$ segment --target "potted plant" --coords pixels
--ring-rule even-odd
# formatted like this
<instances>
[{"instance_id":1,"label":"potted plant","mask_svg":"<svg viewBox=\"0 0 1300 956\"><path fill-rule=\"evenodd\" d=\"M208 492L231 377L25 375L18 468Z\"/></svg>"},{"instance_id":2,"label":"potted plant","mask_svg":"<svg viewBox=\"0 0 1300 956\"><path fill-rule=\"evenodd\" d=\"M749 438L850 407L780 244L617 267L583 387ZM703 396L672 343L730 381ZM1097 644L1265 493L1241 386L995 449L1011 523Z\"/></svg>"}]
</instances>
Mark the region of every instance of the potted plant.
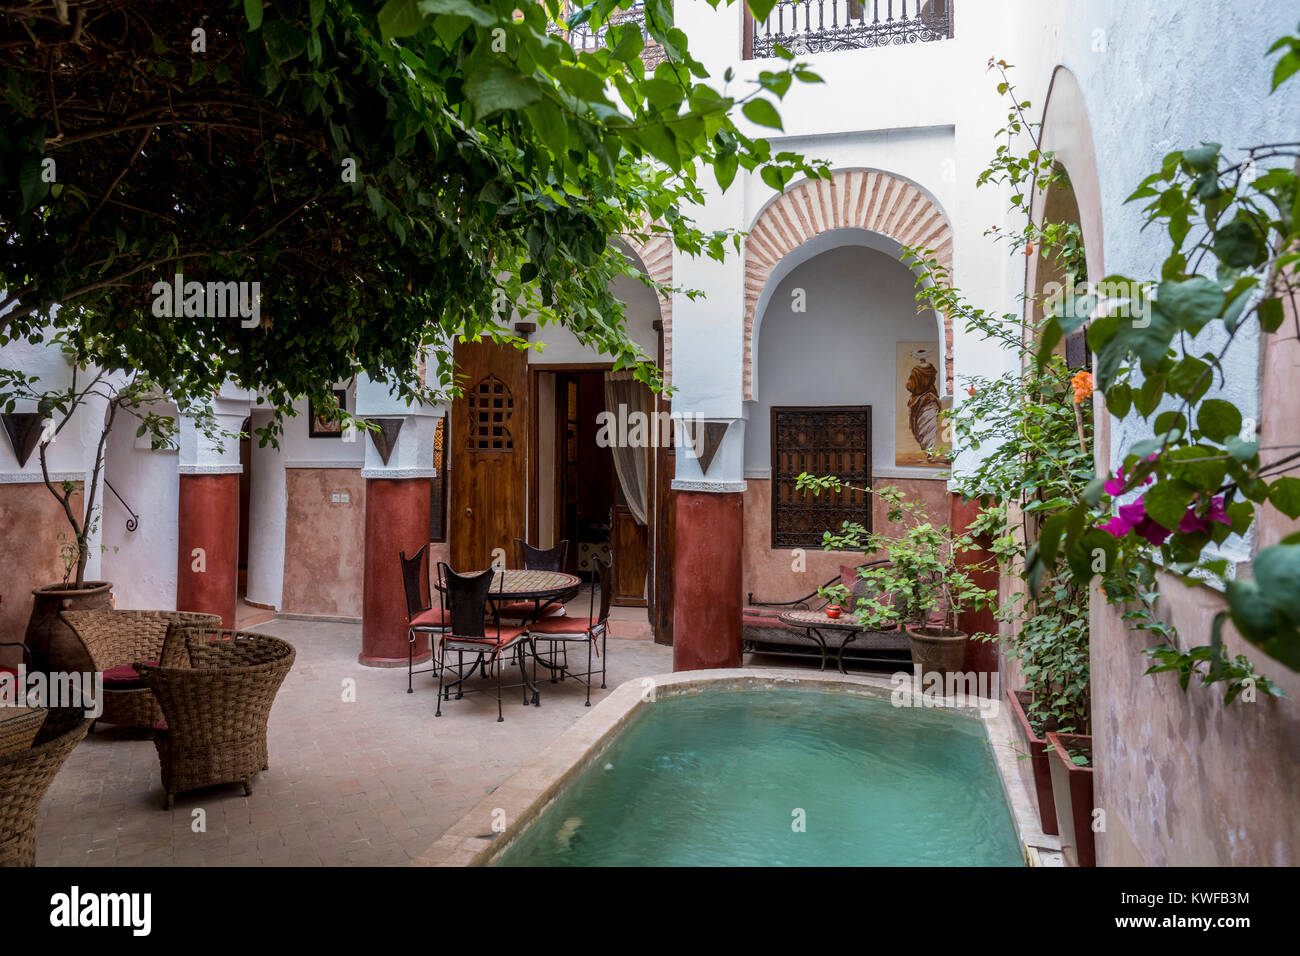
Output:
<instances>
[{"instance_id":1,"label":"potted plant","mask_svg":"<svg viewBox=\"0 0 1300 956\"><path fill-rule=\"evenodd\" d=\"M1091 736L1051 732L1046 735L1050 746L1050 768L1053 794L1062 850L1068 864L1083 867L1096 866L1095 837L1092 829L1094 801Z\"/></svg>"},{"instance_id":2,"label":"potted plant","mask_svg":"<svg viewBox=\"0 0 1300 956\"><path fill-rule=\"evenodd\" d=\"M61 536L60 552L66 568L62 581L33 588L33 607L24 640L38 668L69 672L93 670L93 665L82 644L60 618L60 611L72 609L97 609L111 606L111 581L86 581L86 572L101 508L99 501L108 437L121 414L132 415L141 421L136 434L150 434L154 448L171 446L176 425L174 419L153 413L149 407L159 394L155 386L136 373L112 373L102 355L94 363L85 351L76 351L59 339L72 366L70 382L64 389L39 389L39 378L13 369L0 369L0 405L10 414L18 401L33 402L45 422L37 448L43 481L60 506L71 532ZM98 431L90 477L84 482L51 479L48 449L81 408L103 402L103 425Z\"/></svg>"},{"instance_id":3,"label":"potted plant","mask_svg":"<svg viewBox=\"0 0 1300 956\"><path fill-rule=\"evenodd\" d=\"M816 477L803 474L797 480L797 487L817 492L824 488L857 490L878 497L887 504L889 524L906 523L908 527L898 536L869 532L860 524L846 521L838 533L825 532L823 546L832 550L884 553L888 564L861 567L857 574L867 582L867 595L858 599L856 611L864 626L877 629L902 626L907 630L913 662L919 673L942 675L962 669L969 636L957 626L960 613L968 609L978 610L994 602L997 594L979 585L975 576L988 562L988 558L961 564L957 559L980 551L972 533L955 534L949 527L932 523L919 503L906 500L900 489L890 486L870 490L846 485L833 476Z\"/></svg>"},{"instance_id":4,"label":"potted plant","mask_svg":"<svg viewBox=\"0 0 1300 956\"><path fill-rule=\"evenodd\" d=\"M835 619L839 618L844 610L851 610L849 602L849 590L844 584L834 584L817 588L817 593L828 602L824 610L828 618Z\"/></svg>"}]
</instances>

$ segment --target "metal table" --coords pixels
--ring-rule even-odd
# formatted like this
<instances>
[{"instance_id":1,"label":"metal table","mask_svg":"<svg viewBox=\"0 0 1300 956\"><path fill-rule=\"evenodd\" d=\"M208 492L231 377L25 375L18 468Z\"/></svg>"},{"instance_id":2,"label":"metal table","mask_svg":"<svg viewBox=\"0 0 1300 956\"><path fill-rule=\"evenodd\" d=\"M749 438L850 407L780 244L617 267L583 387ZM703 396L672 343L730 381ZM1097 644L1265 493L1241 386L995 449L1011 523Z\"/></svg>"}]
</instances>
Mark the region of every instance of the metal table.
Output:
<instances>
[{"instance_id":1,"label":"metal table","mask_svg":"<svg viewBox=\"0 0 1300 956\"><path fill-rule=\"evenodd\" d=\"M824 671L828 657L827 639L822 635L821 630L842 632L844 637L838 648L836 662L840 674L847 674L843 662L844 649L858 637L865 629L854 614L842 613L839 618L828 617L822 609L817 611L800 609L785 612L779 615L779 620L789 626L806 630L810 637L816 641L821 651L821 666L819 670Z\"/></svg>"}]
</instances>

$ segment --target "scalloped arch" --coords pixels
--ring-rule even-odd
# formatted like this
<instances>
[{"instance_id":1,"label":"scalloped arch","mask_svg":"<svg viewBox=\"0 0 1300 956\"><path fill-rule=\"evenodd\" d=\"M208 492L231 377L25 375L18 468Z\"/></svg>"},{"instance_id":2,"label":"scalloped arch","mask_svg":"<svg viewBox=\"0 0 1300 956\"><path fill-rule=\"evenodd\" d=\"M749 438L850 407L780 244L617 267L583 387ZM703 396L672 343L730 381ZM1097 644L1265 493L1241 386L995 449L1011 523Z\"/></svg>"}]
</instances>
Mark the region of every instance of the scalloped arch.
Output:
<instances>
[{"instance_id":1,"label":"scalloped arch","mask_svg":"<svg viewBox=\"0 0 1300 956\"><path fill-rule=\"evenodd\" d=\"M753 398L753 339L756 305L776 265L788 254L818 234L841 228L861 228L889 237L900 244L931 249L951 277L953 242L952 228L941 208L914 183L888 173L871 170L840 170L829 180L808 180L778 196L760 211L745 242L744 321L744 359L743 382L745 401ZM953 389L953 332L951 318L944 314L945 344L945 379L948 395Z\"/></svg>"}]
</instances>

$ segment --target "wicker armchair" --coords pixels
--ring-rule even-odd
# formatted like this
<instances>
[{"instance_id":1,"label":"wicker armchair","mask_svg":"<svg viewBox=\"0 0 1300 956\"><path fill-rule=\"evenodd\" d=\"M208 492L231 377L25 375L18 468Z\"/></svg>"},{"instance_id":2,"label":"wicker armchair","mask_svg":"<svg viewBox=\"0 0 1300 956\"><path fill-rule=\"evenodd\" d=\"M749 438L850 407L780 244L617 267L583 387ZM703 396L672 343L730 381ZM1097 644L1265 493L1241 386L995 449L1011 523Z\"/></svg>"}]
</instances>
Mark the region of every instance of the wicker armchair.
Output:
<instances>
[{"instance_id":1,"label":"wicker armchair","mask_svg":"<svg viewBox=\"0 0 1300 956\"><path fill-rule=\"evenodd\" d=\"M168 630L172 623L189 626L220 627L220 618L214 615L189 612L102 609L96 610L63 611L61 617L83 644L96 670L104 675L103 711L99 719L106 723L131 727L153 728L161 719L162 714L152 693L141 682L132 665L138 663L160 663Z\"/></svg>"},{"instance_id":2,"label":"wicker armchair","mask_svg":"<svg viewBox=\"0 0 1300 956\"><path fill-rule=\"evenodd\" d=\"M172 807L175 794L222 783L242 783L246 794L251 794L254 774L268 767L267 724L273 701L295 658L294 647L281 639L254 633L184 628L191 667L138 666L142 681L158 699L166 726L155 733L167 810Z\"/></svg>"},{"instance_id":3,"label":"wicker armchair","mask_svg":"<svg viewBox=\"0 0 1300 956\"><path fill-rule=\"evenodd\" d=\"M30 748L10 753L0 758L0 866L33 866L35 861L35 832L38 813L43 798L67 757L86 735L92 722L80 710L75 708L50 709Z\"/></svg>"}]
</instances>

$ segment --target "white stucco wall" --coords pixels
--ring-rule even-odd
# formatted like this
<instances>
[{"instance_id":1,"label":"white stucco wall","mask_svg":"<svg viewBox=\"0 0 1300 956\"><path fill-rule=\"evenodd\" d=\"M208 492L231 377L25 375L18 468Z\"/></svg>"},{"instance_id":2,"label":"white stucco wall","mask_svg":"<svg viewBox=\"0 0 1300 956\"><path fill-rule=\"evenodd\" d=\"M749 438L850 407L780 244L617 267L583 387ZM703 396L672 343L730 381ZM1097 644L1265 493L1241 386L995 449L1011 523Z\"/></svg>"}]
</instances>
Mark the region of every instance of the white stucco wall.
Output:
<instances>
[{"instance_id":1,"label":"white stucco wall","mask_svg":"<svg viewBox=\"0 0 1300 956\"><path fill-rule=\"evenodd\" d=\"M898 342L929 342L937 349L940 329L932 311L918 315L913 298L914 282L910 270L884 252L856 245L843 245L820 254L799 266L778 283L763 315L756 364L756 394L746 430L745 477L770 478L770 409L774 406L870 405L872 409L872 471L878 477L935 477L936 469L895 467L896 355ZM807 312L792 312L796 289L803 291Z\"/></svg>"}]
</instances>

